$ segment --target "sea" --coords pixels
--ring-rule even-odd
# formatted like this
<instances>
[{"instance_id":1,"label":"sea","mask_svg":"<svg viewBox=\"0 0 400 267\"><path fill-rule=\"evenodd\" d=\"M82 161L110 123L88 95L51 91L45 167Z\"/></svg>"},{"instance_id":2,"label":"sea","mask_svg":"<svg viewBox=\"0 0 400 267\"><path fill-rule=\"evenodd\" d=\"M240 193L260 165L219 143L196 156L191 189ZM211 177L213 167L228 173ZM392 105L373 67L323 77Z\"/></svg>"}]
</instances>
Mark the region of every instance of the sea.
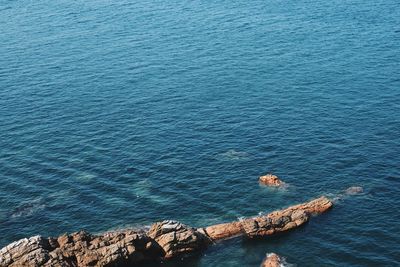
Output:
<instances>
[{"instance_id":1,"label":"sea","mask_svg":"<svg viewBox=\"0 0 400 267\"><path fill-rule=\"evenodd\" d=\"M158 266L184 267L257 267L268 252L278 253L295 266L400 266L400 2L396 0L246 0L168 0L68 0L0 0L0 247L22 238L36 235L55 236L84 229L94 234L126 228L145 228L158 221L167 219L176 220L194 227L202 227L266 213L324 195L335 200L333 210L312 219L304 226L282 235L254 240L236 238L215 244L198 254L162 263ZM283 188L269 188L259 184L258 176L273 172L288 185ZM345 189L352 186L361 186L364 192L354 195L343 195Z\"/></svg>"}]
</instances>

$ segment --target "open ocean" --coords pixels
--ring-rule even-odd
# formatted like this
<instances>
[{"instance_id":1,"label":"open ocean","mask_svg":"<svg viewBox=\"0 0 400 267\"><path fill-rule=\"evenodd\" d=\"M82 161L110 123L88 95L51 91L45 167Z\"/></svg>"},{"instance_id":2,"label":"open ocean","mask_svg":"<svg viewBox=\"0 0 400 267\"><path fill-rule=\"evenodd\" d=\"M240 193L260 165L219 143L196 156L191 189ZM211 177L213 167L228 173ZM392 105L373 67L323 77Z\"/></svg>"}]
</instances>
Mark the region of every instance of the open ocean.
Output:
<instances>
[{"instance_id":1,"label":"open ocean","mask_svg":"<svg viewBox=\"0 0 400 267\"><path fill-rule=\"evenodd\" d=\"M259 0L130 1L86 0L0 0L0 248L18 239L35 235L54 236L83 229L95 233L129 227L143 227L162 219L174 219L196 227L231 221L299 203L325 194L332 197L351 186L363 186L364 193L339 200L330 212L314 218L305 226L284 235L254 241L234 239L212 246L199 255L166 263L159 266L211 267L215 266L258 267L267 252L276 252L298 266L400 266L400 2L396 0L349 0L315 1ZM271 171L290 185L285 189L269 189L259 185L257 177Z\"/></svg>"}]
</instances>

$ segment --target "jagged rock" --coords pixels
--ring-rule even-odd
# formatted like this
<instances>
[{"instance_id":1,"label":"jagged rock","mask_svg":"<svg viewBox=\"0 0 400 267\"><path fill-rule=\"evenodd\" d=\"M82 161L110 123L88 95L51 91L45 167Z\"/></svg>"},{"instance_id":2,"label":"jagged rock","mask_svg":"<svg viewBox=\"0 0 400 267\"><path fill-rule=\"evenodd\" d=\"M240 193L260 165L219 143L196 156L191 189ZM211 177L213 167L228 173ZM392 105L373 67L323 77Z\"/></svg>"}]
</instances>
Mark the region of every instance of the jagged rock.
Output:
<instances>
[{"instance_id":1,"label":"jagged rock","mask_svg":"<svg viewBox=\"0 0 400 267\"><path fill-rule=\"evenodd\" d=\"M265 216L247 219L242 222L243 227L245 234L249 237L257 237L274 234L279 232L283 232L299 226L303 224L308 221L310 214L302 210L284 210L280 211L274 212Z\"/></svg>"},{"instance_id":2,"label":"jagged rock","mask_svg":"<svg viewBox=\"0 0 400 267\"><path fill-rule=\"evenodd\" d=\"M253 237L263 236L289 230L303 224L309 219L311 214L316 214L324 212L332 206L332 202L324 196L312 201L294 206L265 215L234 222L215 225L198 229L192 228L175 221L165 221L153 224L147 234L141 231L128 230L95 235L82 231L68 235L63 235L57 238L45 238L38 236L23 239L12 243L0 250L0 267L21 267L25 266L34 267L42 266L47 267L73 267L94 266L103 267L132 266L142 261L151 260L155 261L174 257L201 250L214 241L242 235Z\"/></svg>"},{"instance_id":3,"label":"jagged rock","mask_svg":"<svg viewBox=\"0 0 400 267\"><path fill-rule=\"evenodd\" d=\"M145 234L131 231L107 233L100 236L95 236L83 231L69 235L63 235L56 239L48 238L48 239L38 236L27 239L23 239L13 243L4 248L0 252L0 267L34 266L59 267L94 266L118 266L128 264L133 264L145 260L152 260L162 258L162 250L156 243Z\"/></svg>"},{"instance_id":4,"label":"jagged rock","mask_svg":"<svg viewBox=\"0 0 400 267\"><path fill-rule=\"evenodd\" d=\"M277 187L280 186L284 185L284 181L283 183L277 176L270 174L266 174L268 175L261 176L259 177L259 181L263 184L269 186Z\"/></svg>"},{"instance_id":5,"label":"jagged rock","mask_svg":"<svg viewBox=\"0 0 400 267\"><path fill-rule=\"evenodd\" d=\"M263 261L260 267L279 267L283 266L284 260L278 255L274 253L269 253Z\"/></svg>"},{"instance_id":6,"label":"jagged rock","mask_svg":"<svg viewBox=\"0 0 400 267\"><path fill-rule=\"evenodd\" d=\"M30 238L25 238L18 241L12 243L0 250L0 266L41 266L49 260L49 253L48 253L51 248L48 240L40 236L35 236Z\"/></svg>"},{"instance_id":7,"label":"jagged rock","mask_svg":"<svg viewBox=\"0 0 400 267\"><path fill-rule=\"evenodd\" d=\"M171 258L175 256L200 250L207 246L210 241L206 235L194 228L189 227L177 221L165 220L166 221L159 222L152 225L148 233L149 237L153 238L163 249L165 254L164 257L167 258Z\"/></svg>"}]
</instances>

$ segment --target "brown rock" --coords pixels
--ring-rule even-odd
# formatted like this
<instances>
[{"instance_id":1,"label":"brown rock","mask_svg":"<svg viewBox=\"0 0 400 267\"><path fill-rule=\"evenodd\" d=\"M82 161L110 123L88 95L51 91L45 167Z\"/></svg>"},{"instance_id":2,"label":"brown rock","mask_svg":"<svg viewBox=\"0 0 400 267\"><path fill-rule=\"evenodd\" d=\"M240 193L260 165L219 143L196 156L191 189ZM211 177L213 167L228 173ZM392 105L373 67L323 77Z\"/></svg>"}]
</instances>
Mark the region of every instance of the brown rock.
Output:
<instances>
[{"instance_id":1,"label":"brown rock","mask_svg":"<svg viewBox=\"0 0 400 267\"><path fill-rule=\"evenodd\" d=\"M268 175L261 176L259 177L259 181L263 184L268 186L272 186L275 187L284 185L284 181L283 183L277 176L270 174L266 174Z\"/></svg>"},{"instance_id":2,"label":"brown rock","mask_svg":"<svg viewBox=\"0 0 400 267\"><path fill-rule=\"evenodd\" d=\"M208 237L201 232L194 228L189 227L181 223L176 221L167 220L165 221L159 222L152 225L148 233L148 236L154 239L160 246L164 251L164 258L171 258L184 253L188 253L200 250L207 246L210 241Z\"/></svg>"},{"instance_id":3,"label":"brown rock","mask_svg":"<svg viewBox=\"0 0 400 267\"><path fill-rule=\"evenodd\" d=\"M226 223L215 225L210 226L203 229L202 230L203 232L213 240L217 240L231 238L242 234L243 230L242 229L242 223L240 222L232 222L230 223Z\"/></svg>"},{"instance_id":4,"label":"brown rock","mask_svg":"<svg viewBox=\"0 0 400 267\"><path fill-rule=\"evenodd\" d=\"M269 253L265 259L263 261L260 267L281 267L283 264L284 260L278 255L274 253Z\"/></svg>"},{"instance_id":5,"label":"brown rock","mask_svg":"<svg viewBox=\"0 0 400 267\"><path fill-rule=\"evenodd\" d=\"M333 204L329 199L323 196L321 197L313 200L309 202L297 205L292 206L286 209L289 210L302 210L308 213L317 214L323 213L324 212L331 208Z\"/></svg>"},{"instance_id":6,"label":"brown rock","mask_svg":"<svg viewBox=\"0 0 400 267\"><path fill-rule=\"evenodd\" d=\"M270 214L257 217L250 218L240 221L215 225L204 228L204 233L209 236L211 240L217 240L229 238L241 235L245 235L250 238L270 235L289 230L299 226L305 223L309 220L311 214L318 214L326 211L332 207L332 202L324 196L309 202L289 207L287 209L271 212Z\"/></svg>"},{"instance_id":7,"label":"brown rock","mask_svg":"<svg viewBox=\"0 0 400 267\"><path fill-rule=\"evenodd\" d=\"M94 236L83 231L73 234L60 236L56 242L53 238L46 239L39 236L21 240L13 243L4 248L0 252L0 267L7 267L27 266L66 267L95 266L119 266L139 262L146 259L151 260L157 259L162 257L162 250L156 243L145 234L132 231L127 231L119 233L109 233L99 236Z\"/></svg>"},{"instance_id":8,"label":"brown rock","mask_svg":"<svg viewBox=\"0 0 400 267\"><path fill-rule=\"evenodd\" d=\"M42 266L49 258L48 250L50 246L48 240L40 236L36 236L29 238L25 238L18 241L12 243L0 250L0 266Z\"/></svg>"},{"instance_id":9,"label":"brown rock","mask_svg":"<svg viewBox=\"0 0 400 267\"><path fill-rule=\"evenodd\" d=\"M308 221L311 214L316 214L326 211L332 206L332 202L324 196L309 202L293 206L265 215L234 222L215 225L198 229L190 227L175 221L165 221L153 224L147 234L141 231L135 231L129 230L107 233L100 235L92 235L84 231L63 235L57 238L45 238L38 236L27 238L14 242L0 250L0 267L40 266L51 267L116 266L132 266L142 261L166 259L201 250L214 241L242 235L252 238L269 235L289 230L299 226Z\"/></svg>"}]
</instances>

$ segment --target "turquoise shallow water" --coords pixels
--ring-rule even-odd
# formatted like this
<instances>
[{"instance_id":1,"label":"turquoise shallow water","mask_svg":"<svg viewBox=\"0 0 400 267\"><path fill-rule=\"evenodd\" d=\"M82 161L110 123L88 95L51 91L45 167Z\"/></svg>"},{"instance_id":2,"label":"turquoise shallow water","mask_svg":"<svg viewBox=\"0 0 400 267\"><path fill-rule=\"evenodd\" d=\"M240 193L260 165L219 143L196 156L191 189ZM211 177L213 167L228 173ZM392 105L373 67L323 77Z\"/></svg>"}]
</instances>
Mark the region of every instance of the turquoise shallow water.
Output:
<instances>
[{"instance_id":1,"label":"turquoise shallow water","mask_svg":"<svg viewBox=\"0 0 400 267\"><path fill-rule=\"evenodd\" d=\"M400 4L397 0L268 1L128 1L0 0L0 247L20 238L39 234L47 236L85 229L95 233L123 227L141 227L162 219L175 219L194 226L203 226L267 212L325 194L334 195L351 185L363 186L364 194L339 201L331 212L313 219L308 225L283 236L258 241L232 240L211 247L199 256L167 263L161 266L258 266L267 251L279 253L298 266L400 266L400 199ZM272 190L259 186L257 176L272 171L291 185L285 190Z\"/></svg>"}]
</instances>

